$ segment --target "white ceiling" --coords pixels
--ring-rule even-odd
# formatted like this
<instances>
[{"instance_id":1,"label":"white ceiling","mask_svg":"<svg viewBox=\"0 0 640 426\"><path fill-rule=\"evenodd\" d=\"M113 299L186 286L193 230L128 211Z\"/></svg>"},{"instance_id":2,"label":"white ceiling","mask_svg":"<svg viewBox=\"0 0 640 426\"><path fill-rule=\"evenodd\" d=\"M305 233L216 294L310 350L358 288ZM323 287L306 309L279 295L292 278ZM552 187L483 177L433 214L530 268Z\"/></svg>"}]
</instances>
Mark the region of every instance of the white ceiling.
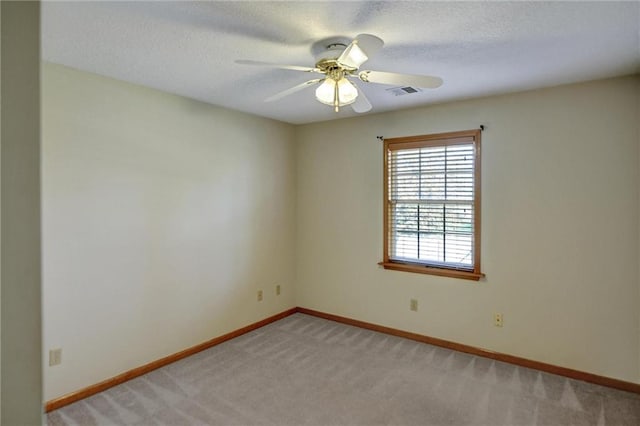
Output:
<instances>
[{"instance_id":1,"label":"white ceiling","mask_svg":"<svg viewBox=\"0 0 640 426\"><path fill-rule=\"evenodd\" d=\"M445 81L441 88L396 97L387 90L390 86L361 83L361 87L373 105L373 113L459 99L511 92L640 72L640 2L400 2L396 1L364 2L217 2L45 2L42 6L42 54L44 60L185 96L213 104L295 124L335 119L356 115L348 106L336 114L331 107L316 102L311 88L274 102L264 103L264 99L280 91L310 79L314 75L295 71L263 68L236 64L235 59L250 59L306 66L315 65L310 46L318 40L333 36L353 37L362 33L374 34L385 40L385 46L360 69L441 76Z\"/></svg>"}]
</instances>

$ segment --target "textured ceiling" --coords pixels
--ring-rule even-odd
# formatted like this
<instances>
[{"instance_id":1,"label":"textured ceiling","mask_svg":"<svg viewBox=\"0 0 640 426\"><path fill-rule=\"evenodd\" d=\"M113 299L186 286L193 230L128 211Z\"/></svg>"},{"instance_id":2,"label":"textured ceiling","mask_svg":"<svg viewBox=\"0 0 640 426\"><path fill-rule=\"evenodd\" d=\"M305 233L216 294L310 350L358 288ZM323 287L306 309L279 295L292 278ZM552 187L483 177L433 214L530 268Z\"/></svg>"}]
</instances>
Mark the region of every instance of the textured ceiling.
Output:
<instances>
[{"instance_id":1,"label":"textured ceiling","mask_svg":"<svg viewBox=\"0 0 640 426\"><path fill-rule=\"evenodd\" d=\"M280 91L310 79L312 74L235 64L239 58L313 67L312 43L333 36L353 37L362 33L374 34L385 40L385 46L360 69L441 76L445 81L441 88L396 97L385 85L359 84L373 105L373 113L459 99L511 92L640 72L640 2L340 2L217 2L45 2L42 7L42 54L44 60L185 96L213 104L291 123L307 123L357 115L347 106L337 113L314 100L313 89L307 89L275 102L265 103L264 99Z\"/></svg>"}]
</instances>

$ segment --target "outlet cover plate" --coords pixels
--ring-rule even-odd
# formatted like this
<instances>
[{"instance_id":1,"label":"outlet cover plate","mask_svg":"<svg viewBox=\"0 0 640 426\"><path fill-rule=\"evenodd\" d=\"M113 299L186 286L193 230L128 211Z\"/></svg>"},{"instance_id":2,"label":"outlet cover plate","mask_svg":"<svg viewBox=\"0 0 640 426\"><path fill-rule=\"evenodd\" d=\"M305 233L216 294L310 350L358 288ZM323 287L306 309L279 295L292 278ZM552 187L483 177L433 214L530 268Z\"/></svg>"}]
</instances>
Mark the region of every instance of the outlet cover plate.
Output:
<instances>
[{"instance_id":1,"label":"outlet cover plate","mask_svg":"<svg viewBox=\"0 0 640 426\"><path fill-rule=\"evenodd\" d=\"M418 311L418 300L416 299L410 299L410 310L413 311Z\"/></svg>"},{"instance_id":2,"label":"outlet cover plate","mask_svg":"<svg viewBox=\"0 0 640 426\"><path fill-rule=\"evenodd\" d=\"M51 349L49 352L49 366L53 366L61 364L62 360L61 358L62 354L62 350L61 348L57 348L55 349Z\"/></svg>"}]
</instances>

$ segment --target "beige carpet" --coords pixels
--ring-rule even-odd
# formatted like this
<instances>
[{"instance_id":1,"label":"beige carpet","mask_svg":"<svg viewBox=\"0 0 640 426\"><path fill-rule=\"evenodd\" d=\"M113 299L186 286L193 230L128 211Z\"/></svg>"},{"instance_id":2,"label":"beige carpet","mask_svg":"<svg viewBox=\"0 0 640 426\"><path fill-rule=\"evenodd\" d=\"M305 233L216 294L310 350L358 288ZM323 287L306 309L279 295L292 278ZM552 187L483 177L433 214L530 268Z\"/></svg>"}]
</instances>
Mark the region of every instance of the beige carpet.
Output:
<instances>
[{"instance_id":1,"label":"beige carpet","mask_svg":"<svg viewBox=\"0 0 640 426\"><path fill-rule=\"evenodd\" d=\"M296 314L277 322L71 405L47 414L49 425L439 425L623 425L640 426L640 396L411 341L300 314Z\"/></svg>"}]
</instances>

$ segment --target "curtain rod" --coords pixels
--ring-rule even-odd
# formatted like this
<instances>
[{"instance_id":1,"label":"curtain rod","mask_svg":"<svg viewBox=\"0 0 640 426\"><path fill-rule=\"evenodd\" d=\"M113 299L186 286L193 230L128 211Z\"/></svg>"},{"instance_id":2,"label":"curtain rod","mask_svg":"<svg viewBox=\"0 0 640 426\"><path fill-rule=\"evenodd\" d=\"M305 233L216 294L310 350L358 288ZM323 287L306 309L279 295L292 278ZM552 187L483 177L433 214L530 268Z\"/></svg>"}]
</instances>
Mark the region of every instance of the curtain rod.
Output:
<instances>
[{"instance_id":1,"label":"curtain rod","mask_svg":"<svg viewBox=\"0 0 640 426\"><path fill-rule=\"evenodd\" d=\"M384 141L384 136L376 136L377 139L381 141ZM479 127L480 130L483 131L485 130L485 127L482 123Z\"/></svg>"}]
</instances>

